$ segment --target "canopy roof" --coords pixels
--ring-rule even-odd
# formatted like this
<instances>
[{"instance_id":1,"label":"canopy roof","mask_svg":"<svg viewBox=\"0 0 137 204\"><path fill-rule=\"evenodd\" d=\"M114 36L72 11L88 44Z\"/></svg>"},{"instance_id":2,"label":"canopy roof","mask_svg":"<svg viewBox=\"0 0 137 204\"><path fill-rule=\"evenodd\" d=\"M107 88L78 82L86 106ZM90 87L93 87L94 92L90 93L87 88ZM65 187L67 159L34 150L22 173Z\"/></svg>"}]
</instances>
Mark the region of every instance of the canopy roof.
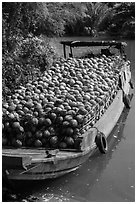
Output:
<instances>
[{"instance_id":1,"label":"canopy roof","mask_svg":"<svg viewBox=\"0 0 137 204\"><path fill-rule=\"evenodd\" d=\"M126 46L127 44L125 42L109 41L61 41L60 43L64 45L66 45L72 47L77 47L92 46L115 46L119 48L122 46Z\"/></svg>"}]
</instances>

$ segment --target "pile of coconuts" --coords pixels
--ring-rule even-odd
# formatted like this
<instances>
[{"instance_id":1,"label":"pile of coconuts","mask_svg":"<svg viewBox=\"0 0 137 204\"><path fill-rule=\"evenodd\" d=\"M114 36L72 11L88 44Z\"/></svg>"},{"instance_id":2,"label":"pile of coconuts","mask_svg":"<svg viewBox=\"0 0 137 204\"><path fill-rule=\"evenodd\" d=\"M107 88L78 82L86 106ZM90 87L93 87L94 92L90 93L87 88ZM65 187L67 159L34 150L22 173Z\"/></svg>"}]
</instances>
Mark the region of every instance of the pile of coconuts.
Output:
<instances>
[{"instance_id":1,"label":"pile of coconuts","mask_svg":"<svg viewBox=\"0 0 137 204\"><path fill-rule=\"evenodd\" d=\"M81 132L82 128L90 118L94 116L97 112L95 114L95 108L98 107L98 112L100 107L105 106L106 100L111 94L113 91L117 91L118 80L121 67L123 63L123 59L119 56L108 56L102 55L101 57L85 58L70 58L66 59L62 58L56 62L56 64L44 72L41 77L34 81L29 80L25 86L21 86L11 95L7 95L6 101L3 101L2 108L2 143L3 147L22 148L22 147L35 148L56 148L63 149L70 148L68 149L78 148L78 139L79 135L84 133L85 129ZM96 121L95 121L89 125L92 127Z\"/></svg>"}]
</instances>

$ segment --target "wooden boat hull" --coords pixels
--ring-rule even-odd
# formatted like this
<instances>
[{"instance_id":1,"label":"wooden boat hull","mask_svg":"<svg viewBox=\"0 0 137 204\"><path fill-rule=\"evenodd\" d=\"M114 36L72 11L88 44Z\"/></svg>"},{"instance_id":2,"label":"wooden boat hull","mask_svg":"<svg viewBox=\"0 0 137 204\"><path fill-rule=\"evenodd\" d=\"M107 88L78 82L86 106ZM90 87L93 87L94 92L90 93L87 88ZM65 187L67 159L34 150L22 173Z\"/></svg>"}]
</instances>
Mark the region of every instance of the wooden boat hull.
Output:
<instances>
[{"instance_id":1,"label":"wooden boat hull","mask_svg":"<svg viewBox=\"0 0 137 204\"><path fill-rule=\"evenodd\" d=\"M96 123L93 128L89 129L87 132L82 135L82 147L81 151L57 150L49 150L49 156L45 149L3 149L3 159L2 157L3 165L3 169L6 169L8 179L17 180L40 180L54 178L58 177L75 170L81 166L94 152L97 147L95 140L97 133L97 129L103 133L104 133L107 138L116 124L122 112L124 107L123 98L123 91L128 95L130 90L130 86L129 82L131 77L130 71L127 75L127 79L123 85L123 89L124 90L119 90L115 98L104 114L102 116Z\"/></svg>"}]
</instances>

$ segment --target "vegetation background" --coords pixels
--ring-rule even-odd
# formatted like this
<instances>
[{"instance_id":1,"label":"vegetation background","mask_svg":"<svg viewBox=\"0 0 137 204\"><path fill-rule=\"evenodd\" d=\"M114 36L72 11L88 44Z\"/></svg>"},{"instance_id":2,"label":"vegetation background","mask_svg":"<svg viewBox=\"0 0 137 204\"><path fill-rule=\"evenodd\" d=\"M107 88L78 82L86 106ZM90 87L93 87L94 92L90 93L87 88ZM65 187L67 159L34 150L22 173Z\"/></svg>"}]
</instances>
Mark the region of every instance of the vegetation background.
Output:
<instances>
[{"instance_id":1,"label":"vegetation background","mask_svg":"<svg viewBox=\"0 0 137 204\"><path fill-rule=\"evenodd\" d=\"M101 35L115 36L119 38L126 38L130 39L135 37L135 2L61 2L3 2L2 5L2 72L3 98L5 98L7 94L12 92L16 87L22 84L25 84L27 80L31 78L33 79L42 73L42 72L53 64L59 56L58 55L50 44L50 39L56 36L88 36L95 37Z\"/></svg>"}]
</instances>

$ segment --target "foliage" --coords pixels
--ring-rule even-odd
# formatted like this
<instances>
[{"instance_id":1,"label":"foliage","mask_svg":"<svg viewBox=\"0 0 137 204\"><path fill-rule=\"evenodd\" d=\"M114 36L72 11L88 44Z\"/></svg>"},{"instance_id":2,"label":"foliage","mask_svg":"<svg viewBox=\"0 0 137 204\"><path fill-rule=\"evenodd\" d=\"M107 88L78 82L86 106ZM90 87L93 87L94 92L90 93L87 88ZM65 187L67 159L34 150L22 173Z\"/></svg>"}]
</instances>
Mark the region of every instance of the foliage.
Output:
<instances>
[{"instance_id":1,"label":"foliage","mask_svg":"<svg viewBox=\"0 0 137 204\"><path fill-rule=\"evenodd\" d=\"M91 2L86 3L87 8L85 20L85 27L87 31L89 34L94 36L98 35L98 32L103 31L107 31L112 34L119 34L119 36L122 35L125 37L133 37L135 32L135 6L134 2L118 2L120 3L112 2L105 3L101 2ZM130 35L128 34L132 34L132 36Z\"/></svg>"},{"instance_id":2,"label":"foliage","mask_svg":"<svg viewBox=\"0 0 137 204\"><path fill-rule=\"evenodd\" d=\"M84 3L75 2L71 3L71 2L69 3L64 3L63 7L64 15L65 22L66 22L65 26L65 30L66 34L73 35L83 35L85 34L84 27L85 27L84 23L84 19L86 15L86 9L87 11L86 4Z\"/></svg>"},{"instance_id":3,"label":"foliage","mask_svg":"<svg viewBox=\"0 0 137 204\"><path fill-rule=\"evenodd\" d=\"M42 3L34 2L21 2L3 2L2 6L3 12L3 14L7 13L8 19L7 17L7 22L9 27L9 31L12 32L14 33L12 34L16 34L20 31L23 35L27 35L29 31L30 32L34 33L41 25L45 20L48 15L48 12L46 8L46 4Z\"/></svg>"},{"instance_id":4,"label":"foliage","mask_svg":"<svg viewBox=\"0 0 137 204\"><path fill-rule=\"evenodd\" d=\"M8 52L3 54L2 65L3 83L3 87L7 87L6 88L4 92L9 89L13 89L17 86L21 84L25 84L27 80L31 77L32 78L37 77L41 72L45 71L48 67L52 65L53 62L57 56L47 40L45 40L42 36L38 38L38 37L29 34L26 38L22 37L18 37L17 41L16 46L12 52Z\"/></svg>"},{"instance_id":5,"label":"foliage","mask_svg":"<svg viewBox=\"0 0 137 204\"><path fill-rule=\"evenodd\" d=\"M134 30L135 12L135 6L134 2L80 2L7 2L3 2L3 22L7 24L6 39L8 42L9 49L13 47L15 38L11 39L11 36L23 35L27 36L30 32L37 36L43 34L47 36L60 36L65 34L74 35L84 35L86 34L91 35L95 35L100 31L104 30L113 31L114 27L120 31L122 25L122 31L131 26Z\"/></svg>"},{"instance_id":6,"label":"foliage","mask_svg":"<svg viewBox=\"0 0 137 204\"><path fill-rule=\"evenodd\" d=\"M123 3L118 3L114 4L113 9L113 14L111 18L111 23L109 27L108 31L114 34L119 34L125 37L134 37L135 33L135 3L133 2L121 2Z\"/></svg>"},{"instance_id":7,"label":"foliage","mask_svg":"<svg viewBox=\"0 0 137 204\"><path fill-rule=\"evenodd\" d=\"M94 36L96 36L99 31L104 30L108 27L110 22L109 21L110 17L111 19L112 12L112 8L110 7L108 7L108 5L101 2L95 2L97 3L90 2L92 3L87 3L87 15L85 19L86 24L86 28L89 28L90 32L89 33Z\"/></svg>"},{"instance_id":8,"label":"foliage","mask_svg":"<svg viewBox=\"0 0 137 204\"><path fill-rule=\"evenodd\" d=\"M63 22L59 12L56 12L56 7L58 11L59 5L59 3L31 2L25 2L19 3L21 2L15 2L9 3L4 2L3 5L3 19L5 12L8 16L7 21L9 28L9 32L14 31L13 34L21 32L24 36L31 32L32 33L36 35L45 34L46 36L57 35L63 34Z\"/></svg>"}]
</instances>

